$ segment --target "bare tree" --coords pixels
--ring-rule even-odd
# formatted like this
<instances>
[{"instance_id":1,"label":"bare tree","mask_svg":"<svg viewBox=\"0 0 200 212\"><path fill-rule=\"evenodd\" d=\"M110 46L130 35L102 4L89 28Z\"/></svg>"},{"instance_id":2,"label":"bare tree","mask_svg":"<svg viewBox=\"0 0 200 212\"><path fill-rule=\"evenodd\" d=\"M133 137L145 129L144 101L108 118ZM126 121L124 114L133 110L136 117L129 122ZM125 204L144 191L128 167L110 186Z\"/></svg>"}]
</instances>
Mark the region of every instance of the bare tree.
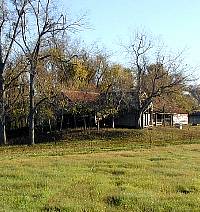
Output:
<instances>
[{"instance_id":1,"label":"bare tree","mask_svg":"<svg viewBox=\"0 0 200 212\"><path fill-rule=\"evenodd\" d=\"M158 96L162 96L163 94L175 92L183 87L188 79L188 77L182 73L186 70L186 66L183 65L182 52L174 56L170 55L168 56L162 52L162 48L160 48L154 52L152 43L145 34L141 33L137 33L133 42L129 47L129 51L132 57L133 69L135 76L135 89L134 93L135 97L135 107L138 112L137 121L138 119L137 128L143 128L143 114L149 107L152 103L153 99Z\"/></svg>"},{"instance_id":2,"label":"bare tree","mask_svg":"<svg viewBox=\"0 0 200 212\"><path fill-rule=\"evenodd\" d=\"M47 48L48 44L54 42L58 36L63 36L66 31L75 31L81 26L82 22L82 18L79 19L73 22L69 21L65 15L61 14L57 14L53 12L52 1L50 0L34 0L36 1L27 0L27 7L23 15L20 20L21 31L21 41L14 40L22 50L26 56L30 66L29 73L29 119L29 133L30 139L29 144L33 145L35 142L34 132L35 118L35 114L36 108L40 103L35 104L35 82L37 75L37 67L39 61L45 59L45 57L49 57L49 55L41 55L41 50L45 50ZM44 102L41 99L40 102Z\"/></svg>"},{"instance_id":3,"label":"bare tree","mask_svg":"<svg viewBox=\"0 0 200 212\"><path fill-rule=\"evenodd\" d=\"M191 95L197 103L199 107L200 103L200 85L198 84L194 84L196 85L190 85L188 88L188 90Z\"/></svg>"},{"instance_id":4,"label":"bare tree","mask_svg":"<svg viewBox=\"0 0 200 212\"><path fill-rule=\"evenodd\" d=\"M106 71L102 77L101 88L101 97L100 99L101 103L101 107L98 107L99 111L100 114L105 117L112 117L112 126L114 129L115 125L114 120L117 115L124 110L127 110L130 103L130 96L133 84L133 79L131 71L118 64L114 64L109 67L109 70Z\"/></svg>"},{"instance_id":5,"label":"bare tree","mask_svg":"<svg viewBox=\"0 0 200 212\"><path fill-rule=\"evenodd\" d=\"M11 56L12 56L14 44L14 40L16 40L19 34L19 27L20 21L24 13L24 10L26 6L26 1L17 1L19 0L7 1L1 0L0 3L0 144L6 144L6 131L5 126L6 122L5 117L5 86L4 81L5 83L4 75L6 68L8 62Z\"/></svg>"}]
</instances>

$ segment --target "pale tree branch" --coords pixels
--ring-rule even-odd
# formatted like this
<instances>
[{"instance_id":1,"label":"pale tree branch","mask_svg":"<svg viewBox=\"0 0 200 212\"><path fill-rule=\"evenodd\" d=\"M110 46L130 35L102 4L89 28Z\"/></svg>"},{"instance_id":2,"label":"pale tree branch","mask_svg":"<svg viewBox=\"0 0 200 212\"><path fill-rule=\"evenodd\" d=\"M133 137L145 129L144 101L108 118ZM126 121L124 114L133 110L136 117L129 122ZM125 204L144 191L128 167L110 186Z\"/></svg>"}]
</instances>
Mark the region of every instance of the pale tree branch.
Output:
<instances>
[{"instance_id":1,"label":"pale tree branch","mask_svg":"<svg viewBox=\"0 0 200 212\"><path fill-rule=\"evenodd\" d=\"M18 12L18 15L16 23L14 24L14 28L13 33L11 37L11 41L8 48L7 53L4 60L4 62L5 64L9 56L14 42L16 38L17 32L20 22L22 15L23 17L25 7L26 5L24 0L24 3L21 9L20 10L16 8Z\"/></svg>"}]
</instances>

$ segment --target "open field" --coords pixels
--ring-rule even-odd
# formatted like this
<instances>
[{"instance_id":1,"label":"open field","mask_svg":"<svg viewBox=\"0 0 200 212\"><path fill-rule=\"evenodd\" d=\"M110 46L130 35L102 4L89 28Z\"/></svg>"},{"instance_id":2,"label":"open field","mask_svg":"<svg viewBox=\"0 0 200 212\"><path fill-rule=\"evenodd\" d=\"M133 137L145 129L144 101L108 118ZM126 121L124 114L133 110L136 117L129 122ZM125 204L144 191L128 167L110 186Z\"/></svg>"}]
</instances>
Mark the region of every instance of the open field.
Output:
<instances>
[{"instance_id":1,"label":"open field","mask_svg":"<svg viewBox=\"0 0 200 212\"><path fill-rule=\"evenodd\" d=\"M146 130L142 131L132 130L114 131L105 133L101 138L93 135L93 139L87 135L69 137L70 139L65 142L54 142L50 144L39 144L32 147L24 146L0 147L0 211L95 211L137 211L200 211L200 138L200 129L197 127L183 130L171 129Z\"/></svg>"}]
</instances>

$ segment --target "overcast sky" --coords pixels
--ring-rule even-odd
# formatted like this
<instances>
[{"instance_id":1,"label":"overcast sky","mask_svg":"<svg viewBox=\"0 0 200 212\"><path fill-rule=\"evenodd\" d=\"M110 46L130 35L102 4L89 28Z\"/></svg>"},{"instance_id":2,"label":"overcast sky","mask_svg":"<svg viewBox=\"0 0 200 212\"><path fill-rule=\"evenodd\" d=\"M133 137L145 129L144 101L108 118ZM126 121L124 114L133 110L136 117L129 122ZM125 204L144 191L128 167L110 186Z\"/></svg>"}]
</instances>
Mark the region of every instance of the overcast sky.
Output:
<instances>
[{"instance_id":1,"label":"overcast sky","mask_svg":"<svg viewBox=\"0 0 200 212\"><path fill-rule=\"evenodd\" d=\"M123 59L116 52L120 52L120 40L124 43L128 42L132 33L140 28L158 37L171 49L178 50L186 48L187 50L185 54L186 62L193 66L200 66L200 0L143 0L62 0L65 9L75 16L81 13L86 13L91 26L92 26L93 30L86 30L81 33L81 37L86 43L90 43L97 41L105 46L109 50L113 50L119 63L123 63Z\"/></svg>"}]
</instances>

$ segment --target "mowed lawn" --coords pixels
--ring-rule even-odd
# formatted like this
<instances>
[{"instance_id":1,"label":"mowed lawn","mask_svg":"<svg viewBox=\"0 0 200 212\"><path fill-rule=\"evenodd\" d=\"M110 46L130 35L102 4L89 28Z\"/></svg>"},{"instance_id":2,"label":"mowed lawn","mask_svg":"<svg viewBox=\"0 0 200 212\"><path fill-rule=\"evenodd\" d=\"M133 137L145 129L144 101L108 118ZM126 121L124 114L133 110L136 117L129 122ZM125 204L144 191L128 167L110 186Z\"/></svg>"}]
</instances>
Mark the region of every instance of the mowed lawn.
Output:
<instances>
[{"instance_id":1,"label":"mowed lawn","mask_svg":"<svg viewBox=\"0 0 200 212\"><path fill-rule=\"evenodd\" d=\"M66 145L43 145L39 144L34 147L3 147L0 152L0 211L88 211L107 211L109 212L116 211L200 211L200 144L197 142L193 144L181 144L175 145L143 147L111 151L112 149L106 148L102 151L92 151L93 146L86 142L84 148L88 147L91 151L78 151L73 148L73 144L69 147Z\"/></svg>"}]
</instances>

